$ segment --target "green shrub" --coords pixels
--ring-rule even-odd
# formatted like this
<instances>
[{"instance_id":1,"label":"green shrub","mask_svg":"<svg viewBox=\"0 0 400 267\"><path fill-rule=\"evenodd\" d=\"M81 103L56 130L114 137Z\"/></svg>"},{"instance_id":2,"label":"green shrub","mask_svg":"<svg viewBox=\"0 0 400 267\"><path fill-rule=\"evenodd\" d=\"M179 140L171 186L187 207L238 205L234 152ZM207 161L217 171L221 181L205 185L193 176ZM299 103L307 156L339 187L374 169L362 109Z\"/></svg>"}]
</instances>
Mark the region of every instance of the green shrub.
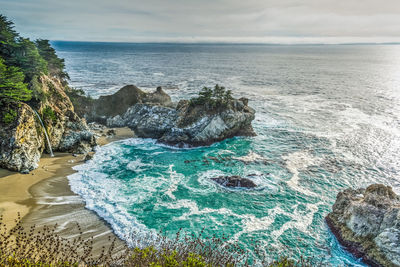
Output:
<instances>
[{"instance_id":1,"label":"green shrub","mask_svg":"<svg viewBox=\"0 0 400 267\"><path fill-rule=\"evenodd\" d=\"M42 110L42 118L46 121L53 121L53 122L57 121L57 117L55 112L53 111L51 107L47 106Z\"/></svg>"},{"instance_id":2,"label":"green shrub","mask_svg":"<svg viewBox=\"0 0 400 267\"><path fill-rule=\"evenodd\" d=\"M7 109L9 110L4 113L6 114L4 114L2 119L5 124L9 124L15 121L17 117L17 111L12 109Z\"/></svg>"}]
</instances>

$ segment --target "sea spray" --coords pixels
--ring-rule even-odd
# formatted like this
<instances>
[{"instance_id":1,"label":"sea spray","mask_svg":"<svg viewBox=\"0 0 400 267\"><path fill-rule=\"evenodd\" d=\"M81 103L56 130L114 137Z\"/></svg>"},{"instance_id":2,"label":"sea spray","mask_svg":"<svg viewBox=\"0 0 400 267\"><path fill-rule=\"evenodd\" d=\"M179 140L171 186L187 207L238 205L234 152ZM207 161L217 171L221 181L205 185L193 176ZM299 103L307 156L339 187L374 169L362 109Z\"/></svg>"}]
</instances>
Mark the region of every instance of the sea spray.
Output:
<instances>
[{"instance_id":1,"label":"sea spray","mask_svg":"<svg viewBox=\"0 0 400 267\"><path fill-rule=\"evenodd\" d=\"M42 126L47 142L50 153L50 156L53 157L54 157L54 156L52 148L47 131L45 127L41 118L38 113L34 110L34 112L39 120Z\"/></svg>"}]
</instances>

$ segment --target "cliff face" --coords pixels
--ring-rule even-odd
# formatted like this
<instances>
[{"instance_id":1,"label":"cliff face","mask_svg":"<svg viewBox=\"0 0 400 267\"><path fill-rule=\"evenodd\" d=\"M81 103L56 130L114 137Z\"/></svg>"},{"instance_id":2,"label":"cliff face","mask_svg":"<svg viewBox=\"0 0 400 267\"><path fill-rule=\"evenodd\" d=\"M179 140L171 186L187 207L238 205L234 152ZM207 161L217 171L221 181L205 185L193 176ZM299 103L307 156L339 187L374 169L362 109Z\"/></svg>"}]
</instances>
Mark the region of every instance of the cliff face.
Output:
<instances>
[{"instance_id":1,"label":"cliff face","mask_svg":"<svg viewBox=\"0 0 400 267\"><path fill-rule=\"evenodd\" d=\"M251 123L255 116L255 111L247 105L248 99L235 99L231 100L223 106L210 108L205 105L191 105L189 101L183 100L176 104L171 103L169 96L159 88L156 92L144 96L139 103L137 103L128 109L124 114L111 117L107 119L107 126L112 127L116 127L127 126L134 130L137 136L145 138L155 138L160 142L172 145L185 146L197 146L208 145L235 136L255 136Z\"/></svg>"},{"instance_id":2,"label":"cliff face","mask_svg":"<svg viewBox=\"0 0 400 267\"><path fill-rule=\"evenodd\" d=\"M30 170L37 168L40 157L44 147L44 138L40 124L37 120L33 111L28 105L22 103L17 110L18 115L16 121L10 124L1 124L0 129L0 167L15 171Z\"/></svg>"},{"instance_id":3,"label":"cliff face","mask_svg":"<svg viewBox=\"0 0 400 267\"><path fill-rule=\"evenodd\" d=\"M97 99L89 99L84 96L78 96L74 98L77 113L80 117L84 117L89 122L96 122L106 124L106 120L111 117L124 114L129 108L138 103L146 103L161 104L165 106L169 106L172 104L170 96L167 94L159 87L155 93L147 93L132 85L126 85L117 92L111 95L101 96Z\"/></svg>"},{"instance_id":4,"label":"cliff face","mask_svg":"<svg viewBox=\"0 0 400 267\"><path fill-rule=\"evenodd\" d=\"M362 258L364 262L372 266L400 266L400 197L395 194L390 187L379 184L375 184L363 189L356 190L348 189L338 194L332 211L326 218L327 224L343 246L358 258Z\"/></svg>"},{"instance_id":5,"label":"cliff face","mask_svg":"<svg viewBox=\"0 0 400 267\"><path fill-rule=\"evenodd\" d=\"M58 79L45 76L41 76L38 84L44 97L40 102L35 104L38 113L42 119L48 133L51 145L54 151L80 153L85 153L91 150L96 143L93 135L84 121L74 112L74 108L68 96L65 94L64 87ZM2 123L0 130L1 141L0 146L0 167L16 171L28 171L37 167L42 153L45 148L49 152L45 138L44 131L32 107L23 103L15 104L17 109L17 117L14 122L7 124Z\"/></svg>"},{"instance_id":6,"label":"cliff face","mask_svg":"<svg viewBox=\"0 0 400 267\"><path fill-rule=\"evenodd\" d=\"M65 92L65 89L63 85L58 79L50 78L47 76L42 76L40 80L43 93L47 95L46 100L42 101L40 104L39 114L41 114L49 135L53 150L62 152L83 153L90 151L93 146L96 145L95 139L88 127L85 120L80 118L74 111L74 106Z\"/></svg>"}]
</instances>

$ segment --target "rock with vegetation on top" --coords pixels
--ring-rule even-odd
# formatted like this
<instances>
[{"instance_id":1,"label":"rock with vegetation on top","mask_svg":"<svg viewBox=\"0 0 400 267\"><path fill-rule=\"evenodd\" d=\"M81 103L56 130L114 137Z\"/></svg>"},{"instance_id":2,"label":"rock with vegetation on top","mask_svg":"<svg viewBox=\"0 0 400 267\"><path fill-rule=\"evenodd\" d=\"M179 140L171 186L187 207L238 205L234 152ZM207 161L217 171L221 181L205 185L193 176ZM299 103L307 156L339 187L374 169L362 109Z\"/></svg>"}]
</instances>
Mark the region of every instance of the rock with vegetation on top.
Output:
<instances>
[{"instance_id":1,"label":"rock with vegetation on top","mask_svg":"<svg viewBox=\"0 0 400 267\"><path fill-rule=\"evenodd\" d=\"M202 99L182 100L176 104L166 101L156 101L152 102L138 103L129 108L123 115L118 115L107 120L107 127L116 127L127 126L134 130L137 136L145 138L157 138L159 142L171 145L186 146L197 146L208 145L229 138L236 136L254 136L255 133L252 127L251 123L255 116L255 110L248 106L248 98L234 99L230 97L222 99ZM168 100L161 88L151 95L164 95L163 100Z\"/></svg>"},{"instance_id":2,"label":"rock with vegetation on top","mask_svg":"<svg viewBox=\"0 0 400 267\"><path fill-rule=\"evenodd\" d=\"M370 266L400 266L400 197L394 193L391 187L380 184L374 184L364 188L355 190L351 189L347 189L337 195L337 198L332 211L326 218L327 223L332 232L343 246L356 257L361 259Z\"/></svg>"}]
</instances>

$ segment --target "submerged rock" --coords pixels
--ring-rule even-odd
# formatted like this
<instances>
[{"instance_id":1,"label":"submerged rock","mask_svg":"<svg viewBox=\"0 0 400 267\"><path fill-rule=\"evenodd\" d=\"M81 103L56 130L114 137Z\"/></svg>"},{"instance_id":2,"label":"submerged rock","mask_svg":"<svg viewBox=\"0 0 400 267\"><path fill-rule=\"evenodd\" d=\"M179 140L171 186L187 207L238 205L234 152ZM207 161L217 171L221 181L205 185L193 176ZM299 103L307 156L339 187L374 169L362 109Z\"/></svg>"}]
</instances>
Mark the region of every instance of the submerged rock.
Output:
<instances>
[{"instance_id":1,"label":"submerged rock","mask_svg":"<svg viewBox=\"0 0 400 267\"><path fill-rule=\"evenodd\" d=\"M148 96L144 97L145 101L136 104L131 107L122 115L117 115L107 119L107 127L116 127L127 126L134 130L138 137L158 139L159 142L171 145L177 145L181 147L188 146L197 146L208 145L229 138L236 136L254 136L255 133L252 127L251 123L255 116L255 111L247 105L248 99L244 98L231 100L223 106L219 106L210 108L206 105L192 105L188 100L183 100L176 104L172 103L168 95L159 87L156 92Z\"/></svg>"},{"instance_id":2,"label":"submerged rock","mask_svg":"<svg viewBox=\"0 0 400 267\"><path fill-rule=\"evenodd\" d=\"M212 178L210 179L213 180L213 181L225 187L232 188L254 188L257 186L252 180L238 176L218 176L220 177Z\"/></svg>"},{"instance_id":3,"label":"submerged rock","mask_svg":"<svg viewBox=\"0 0 400 267\"><path fill-rule=\"evenodd\" d=\"M348 189L338 194L332 212L326 217L326 221L332 232L343 246L357 258L361 258L367 264L374 266L400 266L400 197L395 194L391 187L380 184L374 184L364 189Z\"/></svg>"}]
</instances>

